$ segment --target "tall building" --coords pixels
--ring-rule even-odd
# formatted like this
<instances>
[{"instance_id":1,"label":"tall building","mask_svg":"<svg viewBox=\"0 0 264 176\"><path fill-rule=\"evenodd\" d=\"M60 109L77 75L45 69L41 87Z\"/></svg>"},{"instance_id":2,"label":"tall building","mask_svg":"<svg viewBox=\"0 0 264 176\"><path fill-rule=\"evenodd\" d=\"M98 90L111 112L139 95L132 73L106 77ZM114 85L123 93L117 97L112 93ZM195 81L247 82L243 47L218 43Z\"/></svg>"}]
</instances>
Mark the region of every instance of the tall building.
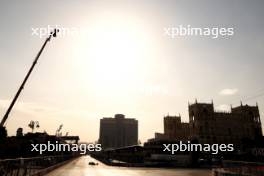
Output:
<instances>
[{"instance_id":1,"label":"tall building","mask_svg":"<svg viewBox=\"0 0 264 176\"><path fill-rule=\"evenodd\" d=\"M164 116L164 135L159 134L155 139L159 139L165 138L171 140L188 140L197 139L201 143L207 143L211 144L216 143L226 143L241 144L242 140L245 139L255 140L259 137L262 137L262 128L260 118L259 110L257 105L255 106L243 105L241 102L241 105L237 107L231 107L231 112L223 112L215 111L213 103L198 103L196 100L194 104L189 104L189 123L183 123L180 116Z\"/></svg>"},{"instance_id":2,"label":"tall building","mask_svg":"<svg viewBox=\"0 0 264 176\"><path fill-rule=\"evenodd\" d=\"M138 143L138 122L136 119L128 118L124 118L126 117L122 114L116 114L114 118L104 118L100 120L100 127L99 142L102 146L103 149L112 148L116 148L128 146L135 145Z\"/></svg>"}]
</instances>

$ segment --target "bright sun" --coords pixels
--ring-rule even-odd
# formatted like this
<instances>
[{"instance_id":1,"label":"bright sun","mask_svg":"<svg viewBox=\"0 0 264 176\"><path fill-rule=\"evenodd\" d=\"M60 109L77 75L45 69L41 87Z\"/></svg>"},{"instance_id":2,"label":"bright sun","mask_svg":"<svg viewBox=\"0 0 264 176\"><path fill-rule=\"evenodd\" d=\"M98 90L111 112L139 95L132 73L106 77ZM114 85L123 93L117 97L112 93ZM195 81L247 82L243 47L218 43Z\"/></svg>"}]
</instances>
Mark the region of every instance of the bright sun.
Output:
<instances>
[{"instance_id":1,"label":"bright sun","mask_svg":"<svg viewBox=\"0 0 264 176\"><path fill-rule=\"evenodd\" d=\"M138 26L131 23L110 20L110 22L98 22L93 25L92 28L90 27L86 37L81 39L81 44L78 48L78 58L81 58L80 66L81 70L87 70L82 75L92 74L96 86L101 87L105 85L117 85L121 83L128 86L132 85L141 80L144 75L143 71L144 63L144 59L146 58L148 45L149 45L146 35L145 31L138 27Z\"/></svg>"}]
</instances>

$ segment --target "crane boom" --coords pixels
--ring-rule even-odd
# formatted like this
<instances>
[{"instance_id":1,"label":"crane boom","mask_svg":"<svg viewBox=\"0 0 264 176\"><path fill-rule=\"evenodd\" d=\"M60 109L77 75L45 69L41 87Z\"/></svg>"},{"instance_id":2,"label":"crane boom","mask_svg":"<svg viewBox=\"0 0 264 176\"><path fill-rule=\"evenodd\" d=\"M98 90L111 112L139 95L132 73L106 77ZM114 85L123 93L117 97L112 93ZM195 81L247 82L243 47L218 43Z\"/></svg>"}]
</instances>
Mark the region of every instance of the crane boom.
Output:
<instances>
[{"instance_id":1,"label":"crane boom","mask_svg":"<svg viewBox=\"0 0 264 176\"><path fill-rule=\"evenodd\" d=\"M6 121L7 120L10 113L18 98L26 83L34 68L37 63L40 56L46 45L51 39L52 37L56 37L58 30L59 29L54 29L54 31L50 33L50 34L45 41L37 55L32 64L21 85L18 90L14 97L5 114L1 121L0 126L1 127L3 127Z\"/></svg>"}]
</instances>

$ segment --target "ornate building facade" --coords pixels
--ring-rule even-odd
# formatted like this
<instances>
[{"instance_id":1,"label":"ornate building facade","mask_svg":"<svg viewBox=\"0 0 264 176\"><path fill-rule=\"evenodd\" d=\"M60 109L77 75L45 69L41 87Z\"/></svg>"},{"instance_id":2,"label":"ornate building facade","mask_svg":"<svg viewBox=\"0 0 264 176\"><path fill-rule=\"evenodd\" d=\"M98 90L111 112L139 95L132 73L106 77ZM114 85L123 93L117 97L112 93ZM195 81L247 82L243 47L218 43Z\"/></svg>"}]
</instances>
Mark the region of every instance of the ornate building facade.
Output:
<instances>
[{"instance_id":1,"label":"ornate building facade","mask_svg":"<svg viewBox=\"0 0 264 176\"><path fill-rule=\"evenodd\" d=\"M198 103L197 101L193 104L189 104L189 123L181 123L181 116L168 116L164 117L164 135L167 139L180 140L188 140L197 139L201 143L227 143L240 144L243 139L248 139L253 140L261 136L262 136L262 129L259 111L258 106L254 106L244 105L241 102L241 105L237 107L231 108L231 112L219 112L215 111L213 103Z\"/></svg>"},{"instance_id":2,"label":"ornate building facade","mask_svg":"<svg viewBox=\"0 0 264 176\"><path fill-rule=\"evenodd\" d=\"M164 117L164 132L165 136L169 139L186 140L187 140L190 134L189 125L189 123L182 123L181 120L181 116L170 116L168 115Z\"/></svg>"}]
</instances>

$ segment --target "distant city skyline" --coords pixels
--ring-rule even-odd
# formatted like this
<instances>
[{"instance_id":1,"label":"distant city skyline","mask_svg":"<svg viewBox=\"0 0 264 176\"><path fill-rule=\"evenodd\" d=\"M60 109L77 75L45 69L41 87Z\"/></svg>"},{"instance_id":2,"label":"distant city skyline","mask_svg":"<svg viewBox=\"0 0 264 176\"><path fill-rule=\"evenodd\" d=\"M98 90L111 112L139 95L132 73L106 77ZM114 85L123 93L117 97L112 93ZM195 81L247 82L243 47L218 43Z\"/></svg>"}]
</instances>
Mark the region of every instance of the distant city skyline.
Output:
<instances>
[{"instance_id":1,"label":"distant city skyline","mask_svg":"<svg viewBox=\"0 0 264 176\"><path fill-rule=\"evenodd\" d=\"M61 36L51 41L46 48L10 116L6 124L9 135L15 135L17 128L22 127L26 133L31 129L27 127L31 120L39 121L40 125L39 131L46 131L50 134L55 134L58 127L63 123L62 134L79 135L82 141L94 142L99 138L99 126L101 118L120 113L139 121L139 140L144 141L154 137L155 132L163 132L163 116L168 114L173 115L181 114L182 120L188 122L188 102L194 102L196 98L200 102L213 102L217 110L229 110L231 103L234 107L240 103L254 105L258 104L262 122L264 114L264 87L263 78L264 54L263 49L264 37L263 33L264 23L262 19L264 15L263 7L264 2L256 0L252 1L212 1L206 0L198 2L190 1L170 0L165 2L160 0L148 1L108 1L104 2L79 0L75 1L54 1L36 2L32 0L21 1L15 0L10 2L6 1L0 2L1 37L0 46L0 118L2 118L8 106L37 53L45 39L32 35L32 28L37 28L58 25L62 27L79 29L86 32L77 35ZM164 28L176 27L180 25L204 28L234 28L234 35L227 38L221 37L215 39L204 36L191 36L170 38L164 34Z\"/></svg>"}]
</instances>

